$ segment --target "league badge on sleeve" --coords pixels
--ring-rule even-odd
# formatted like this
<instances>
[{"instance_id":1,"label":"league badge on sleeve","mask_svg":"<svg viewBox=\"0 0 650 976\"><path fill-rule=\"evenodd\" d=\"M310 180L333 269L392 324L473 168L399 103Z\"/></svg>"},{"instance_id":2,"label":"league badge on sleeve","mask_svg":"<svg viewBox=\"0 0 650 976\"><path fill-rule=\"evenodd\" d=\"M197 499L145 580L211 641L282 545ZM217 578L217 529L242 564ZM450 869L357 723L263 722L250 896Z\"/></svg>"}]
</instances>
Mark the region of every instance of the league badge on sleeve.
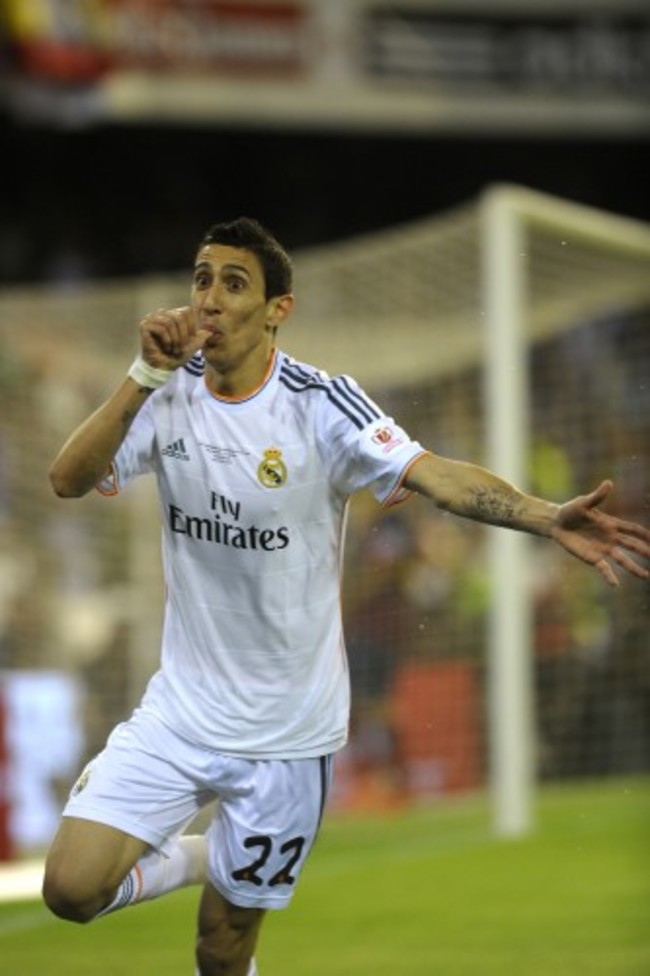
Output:
<instances>
[{"instance_id":1,"label":"league badge on sleeve","mask_svg":"<svg viewBox=\"0 0 650 976\"><path fill-rule=\"evenodd\" d=\"M390 452L404 442L404 438L399 436L398 432L389 426L385 424L375 428L371 435L371 441L386 454Z\"/></svg>"}]
</instances>

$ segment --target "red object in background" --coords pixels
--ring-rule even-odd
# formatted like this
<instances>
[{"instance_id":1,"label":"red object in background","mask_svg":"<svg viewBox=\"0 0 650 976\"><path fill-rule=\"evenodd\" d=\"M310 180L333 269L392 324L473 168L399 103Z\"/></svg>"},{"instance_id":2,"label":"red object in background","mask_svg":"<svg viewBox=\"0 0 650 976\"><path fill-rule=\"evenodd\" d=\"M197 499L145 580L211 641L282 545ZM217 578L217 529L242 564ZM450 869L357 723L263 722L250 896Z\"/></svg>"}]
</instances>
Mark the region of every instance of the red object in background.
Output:
<instances>
[{"instance_id":1,"label":"red object in background","mask_svg":"<svg viewBox=\"0 0 650 976\"><path fill-rule=\"evenodd\" d=\"M88 83L96 80L105 74L108 66L107 59L103 54L79 46L69 45L63 42L43 40L17 45L21 67L26 74L62 83Z\"/></svg>"},{"instance_id":2,"label":"red object in background","mask_svg":"<svg viewBox=\"0 0 650 976\"><path fill-rule=\"evenodd\" d=\"M453 793L477 788L481 785L480 708L475 669L466 662L414 663L401 667L395 677L392 695L393 727L407 790L411 794Z\"/></svg>"},{"instance_id":3,"label":"red object in background","mask_svg":"<svg viewBox=\"0 0 650 976\"><path fill-rule=\"evenodd\" d=\"M11 860L14 854L10 828L9 768L9 755L6 731L7 708L4 699L2 684L0 687L0 862Z\"/></svg>"},{"instance_id":4,"label":"red object in background","mask_svg":"<svg viewBox=\"0 0 650 976\"><path fill-rule=\"evenodd\" d=\"M212 72L230 74L293 77L307 73L313 55L309 19L303 4L294 0L274 3L251 0L194 0L184 3L174 0L107 0L100 6L89 6L82 0L68 0L67 4L45 3L41 18L25 18L23 0L5 0L7 5L6 32L16 66L26 76L63 85L90 85L109 72L122 69L156 72Z\"/></svg>"},{"instance_id":5,"label":"red object in background","mask_svg":"<svg viewBox=\"0 0 650 976\"><path fill-rule=\"evenodd\" d=\"M44 81L70 85L89 84L101 77L109 67L104 38L104 11L98 6L89 6L79 0L65 4L46 2L31 17L22 0L5 0L4 8L6 40L14 63L20 74Z\"/></svg>"}]
</instances>

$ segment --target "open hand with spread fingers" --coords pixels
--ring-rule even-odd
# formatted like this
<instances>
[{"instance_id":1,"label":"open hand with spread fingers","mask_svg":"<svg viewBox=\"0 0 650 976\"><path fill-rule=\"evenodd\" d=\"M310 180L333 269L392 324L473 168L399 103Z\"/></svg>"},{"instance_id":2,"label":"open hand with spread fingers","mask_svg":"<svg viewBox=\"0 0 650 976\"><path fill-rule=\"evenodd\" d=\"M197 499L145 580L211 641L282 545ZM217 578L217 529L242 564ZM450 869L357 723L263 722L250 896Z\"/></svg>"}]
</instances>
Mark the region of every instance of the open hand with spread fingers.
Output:
<instances>
[{"instance_id":1,"label":"open hand with spread fingers","mask_svg":"<svg viewBox=\"0 0 650 976\"><path fill-rule=\"evenodd\" d=\"M614 484L606 479L591 493L577 497L559 507L555 524L550 533L552 538L573 555L596 568L610 586L619 586L619 580L614 565L640 579L650 579L650 569L642 564L641 560L650 560L650 529L638 523L626 521L606 513L600 507L610 494Z\"/></svg>"}]
</instances>

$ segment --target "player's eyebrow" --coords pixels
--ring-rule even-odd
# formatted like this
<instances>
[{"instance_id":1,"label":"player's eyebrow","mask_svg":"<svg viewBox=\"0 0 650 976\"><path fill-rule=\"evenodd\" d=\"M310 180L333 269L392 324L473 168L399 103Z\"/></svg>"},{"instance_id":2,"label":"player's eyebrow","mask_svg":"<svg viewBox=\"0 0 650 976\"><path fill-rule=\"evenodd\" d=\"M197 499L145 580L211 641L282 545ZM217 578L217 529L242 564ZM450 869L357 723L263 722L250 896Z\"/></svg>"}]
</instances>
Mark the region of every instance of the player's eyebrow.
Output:
<instances>
[{"instance_id":1,"label":"player's eyebrow","mask_svg":"<svg viewBox=\"0 0 650 976\"><path fill-rule=\"evenodd\" d=\"M247 278L251 278L250 271L244 266L234 263L230 263L222 266L221 271L236 271L244 274ZM194 271L207 270L213 271L214 269L211 263L207 261L200 261L195 266Z\"/></svg>"}]
</instances>

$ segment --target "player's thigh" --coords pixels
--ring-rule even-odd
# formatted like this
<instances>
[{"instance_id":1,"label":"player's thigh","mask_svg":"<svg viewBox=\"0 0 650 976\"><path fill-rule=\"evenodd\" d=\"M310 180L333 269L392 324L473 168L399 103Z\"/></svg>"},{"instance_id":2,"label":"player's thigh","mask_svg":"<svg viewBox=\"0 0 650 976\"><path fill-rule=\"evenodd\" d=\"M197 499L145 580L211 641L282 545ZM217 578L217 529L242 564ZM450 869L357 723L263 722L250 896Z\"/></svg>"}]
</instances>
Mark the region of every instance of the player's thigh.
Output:
<instances>
[{"instance_id":1,"label":"player's thigh","mask_svg":"<svg viewBox=\"0 0 650 976\"><path fill-rule=\"evenodd\" d=\"M209 832L209 873L212 884L232 904L250 908L285 908L290 901L303 866L317 836L331 778L331 756L311 759L283 761L277 760L250 762L231 759L230 790L220 794L220 802Z\"/></svg>"},{"instance_id":2,"label":"player's thigh","mask_svg":"<svg viewBox=\"0 0 650 976\"><path fill-rule=\"evenodd\" d=\"M206 778L209 772L210 752L184 740L152 714L140 710L113 731L101 753L90 761L73 787L63 812L64 819L72 818L100 824L132 837L165 854L169 854L177 836L197 813L213 796Z\"/></svg>"},{"instance_id":3,"label":"player's thigh","mask_svg":"<svg viewBox=\"0 0 650 976\"><path fill-rule=\"evenodd\" d=\"M146 842L107 825L83 819L67 817L62 819L47 856L45 867L44 890L70 900L81 901L101 892L109 892L116 888L125 876L149 846Z\"/></svg>"}]
</instances>

